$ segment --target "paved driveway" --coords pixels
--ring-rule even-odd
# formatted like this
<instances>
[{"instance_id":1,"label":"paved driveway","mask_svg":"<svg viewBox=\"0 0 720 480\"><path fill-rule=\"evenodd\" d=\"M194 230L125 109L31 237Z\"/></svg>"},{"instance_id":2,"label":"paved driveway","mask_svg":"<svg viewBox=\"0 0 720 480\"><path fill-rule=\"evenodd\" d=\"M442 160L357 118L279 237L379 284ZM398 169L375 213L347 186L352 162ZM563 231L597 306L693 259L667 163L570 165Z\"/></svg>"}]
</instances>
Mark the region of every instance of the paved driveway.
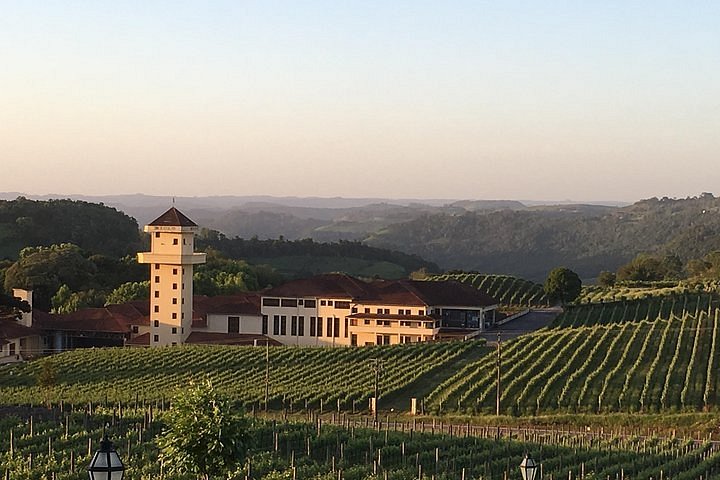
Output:
<instances>
[{"instance_id":1,"label":"paved driveway","mask_svg":"<svg viewBox=\"0 0 720 480\"><path fill-rule=\"evenodd\" d=\"M539 329L547 326L561 313L561 309L555 309L533 310L529 313L503 325L490 328L478 336L486 339L488 345L495 345L497 341L498 333L500 333L501 341L510 339Z\"/></svg>"}]
</instances>

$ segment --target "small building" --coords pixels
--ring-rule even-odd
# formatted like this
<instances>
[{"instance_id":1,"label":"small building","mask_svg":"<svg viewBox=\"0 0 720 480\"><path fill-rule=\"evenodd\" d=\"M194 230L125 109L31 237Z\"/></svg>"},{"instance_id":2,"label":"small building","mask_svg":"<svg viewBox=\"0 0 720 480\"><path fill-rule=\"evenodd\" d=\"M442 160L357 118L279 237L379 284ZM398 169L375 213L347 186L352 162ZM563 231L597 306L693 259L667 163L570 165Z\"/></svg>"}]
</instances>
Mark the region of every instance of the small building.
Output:
<instances>
[{"instance_id":1,"label":"small building","mask_svg":"<svg viewBox=\"0 0 720 480\"><path fill-rule=\"evenodd\" d=\"M31 309L31 312L22 312L19 319L13 313L5 317L0 317L0 363L5 363L26 360L42 354L41 339L41 331L33 325L32 298L32 290L13 289L13 296L20 300L28 303Z\"/></svg>"}]
</instances>

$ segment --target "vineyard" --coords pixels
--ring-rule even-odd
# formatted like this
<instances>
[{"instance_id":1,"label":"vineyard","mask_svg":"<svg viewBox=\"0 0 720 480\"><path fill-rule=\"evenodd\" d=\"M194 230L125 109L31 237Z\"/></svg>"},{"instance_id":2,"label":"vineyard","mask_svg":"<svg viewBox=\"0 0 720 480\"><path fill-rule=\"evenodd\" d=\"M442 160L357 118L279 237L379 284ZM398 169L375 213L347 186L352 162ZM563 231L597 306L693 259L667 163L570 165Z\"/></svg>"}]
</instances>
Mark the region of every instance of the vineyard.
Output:
<instances>
[{"instance_id":1,"label":"vineyard","mask_svg":"<svg viewBox=\"0 0 720 480\"><path fill-rule=\"evenodd\" d=\"M530 453L541 465L541 478L667 478L684 480L720 478L720 444L705 440L669 439L646 436L619 436L597 432L568 432L553 430L514 430L497 431L493 428L414 423L381 422L376 429L366 428L361 420L337 417L334 427L325 416L298 423L253 419L250 432L253 445L246 460L227 479L275 480L279 479L358 480L385 478L396 480L431 479L520 479L519 464L525 453ZM106 425L126 468L126 478L142 480L161 478L188 480L195 477L164 475L155 439L163 427L163 404L130 404L126 405L90 405L78 410L56 407L6 415L0 421L0 472L6 480L35 479L78 480L87 478L86 468L102 434L102 424Z\"/></svg>"},{"instance_id":2,"label":"vineyard","mask_svg":"<svg viewBox=\"0 0 720 480\"><path fill-rule=\"evenodd\" d=\"M652 321L656 319L681 318L687 315L698 316L702 310L709 314L718 304L716 297L710 294L688 294L685 295L659 296L627 301L619 301L596 304L579 304L566 306L564 312L555 319L552 326L559 328L590 326L598 324L611 324L627 322Z\"/></svg>"},{"instance_id":3,"label":"vineyard","mask_svg":"<svg viewBox=\"0 0 720 480\"><path fill-rule=\"evenodd\" d=\"M551 329L524 336L506 344L501 353L501 411L513 415L531 415L556 412L585 412L589 413L622 412L693 411L716 408L719 360L717 352L719 310L712 310L709 314L702 302L684 305L682 318L671 314L664 320L655 313L624 322L604 321L610 316L599 316L599 321L567 322L594 325L589 327ZM490 355L469 364L438 386L424 401L435 412L494 413L496 405L496 356Z\"/></svg>"},{"instance_id":4,"label":"vineyard","mask_svg":"<svg viewBox=\"0 0 720 480\"><path fill-rule=\"evenodd\" d=\"M506 275L482 274L444 274L431 277L428 279L438 281L455 280L460 282L467 283L496 299L501 305L510 306L523 306L527 307L532 306L548 306L550 302L544 293L542 285L526 280L512 276Z\"/></svg>"},{"instance_id":5,"label":"vineyard","mask_svg":"<svg viewBox=\"0 0 720 480\"><path fill-rule=\"evenodd\" d=\"M610 302L626 300L634 300L652 297L673 296L680 296L689 294L718 293L720 284L716 281L702 280L704 281L672 281L650 282L623 282L610 287L595 285L583 286L581 294L575 303L591 303Z\"/></svg>"},{"instance_id":6,"label":"vineyard","mask_svg":"<svg viewBox=\"0 0 720 480\"><path fill-rule=\"evenodd\" d=\"M218 388L248 406L264 403L266 379L268 374L268 401L270 408L306 409L323 407L346 410L366 409L374 390L375 360L379 358L382 370L380 386L382 395L389 395L436 369L463 358L465 354L482 347L481 341L350 348L245 347L195 346L147 349L113 348L70 351L26 364L9 366L0 369L0 404L32 404L41 400L75 402L99 401L108 398L112 401L133 399L137 396L149 400L172 396L194 377L208 376ZM52 382L38 380L47 369L54 373Z\"/></svg>"}]
</instances>

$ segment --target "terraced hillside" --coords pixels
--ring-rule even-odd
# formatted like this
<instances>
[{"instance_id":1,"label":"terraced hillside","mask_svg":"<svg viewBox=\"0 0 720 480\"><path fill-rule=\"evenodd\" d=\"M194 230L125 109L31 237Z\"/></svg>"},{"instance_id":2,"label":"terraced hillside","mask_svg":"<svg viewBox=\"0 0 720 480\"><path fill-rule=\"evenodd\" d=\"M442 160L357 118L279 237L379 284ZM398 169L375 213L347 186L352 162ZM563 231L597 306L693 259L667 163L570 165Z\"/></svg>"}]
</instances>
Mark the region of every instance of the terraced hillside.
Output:
<instances>
[{"instance_id":1,"label":"terraced hillside","mask_svg":"<svg viewBox=\"0 0 720 480\"><path fill-rule=\"evenodd\" d=\"M533 414L555 412L629 412L690 411L716 408L718 383L718 310L708 311L697 309L697 315L686 313L682 316L615 323L600 321L589 327L549 329L522 337L506 344L501 357L501 411L511 414ZM468 365L436 388L426 399L426 405L435 411L458 411L480 413L494 413L496 398L496 357L490 355Z\"/></svg>"},{"instance_id":2,"label":"terraced hillside","mask_svg":"<svg viewBox=\"0 0 720 480\"><path fill-rule=\"evenodd\" d=\"M480 341L456 343L419 344L354 348L246 347L194 346L148 349L113 348L105 349L75 350L22 365L0 367L0 404L35 404L44 401L87 402L108 399L112 401L131 400L137 395L144 400L168 398L184 387L191 378L209 377L217 387L247 405L265 403L266 372L268 376L268 400L271 408L318 408L321 401L329 408L348 411L367 408L367 399L374 393L375 359L381 360L380 388L383 396L391 394L418 379L463 358L483 346Z\"/></svg>"},{"instance_id":3,"label":"terraced hillside","mask_svg":"<svg viewBox=\"0 0 720 480\"><path fill-rule=\"evenodd\" d=\"M550 303L543 290L542 285L516 277L508 275L480 274L445 274L430 277L429 280L454 280L469 284L498 300L499 303L506 306L546 306Z\"/></svg>"}]
</instances>

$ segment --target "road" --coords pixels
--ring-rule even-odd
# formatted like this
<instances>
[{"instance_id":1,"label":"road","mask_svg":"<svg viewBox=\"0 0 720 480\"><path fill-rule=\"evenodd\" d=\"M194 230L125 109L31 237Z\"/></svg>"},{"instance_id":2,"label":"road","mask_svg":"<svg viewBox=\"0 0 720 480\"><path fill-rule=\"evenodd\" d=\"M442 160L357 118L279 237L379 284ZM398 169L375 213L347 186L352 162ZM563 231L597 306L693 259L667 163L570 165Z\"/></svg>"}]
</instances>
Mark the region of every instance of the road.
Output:
<instances>
[{"instance_id":1,"label":"road","mask_svg":"<svg viewBox=\"0 0 720 480\"><path fill-rule=\"evenodd\" d=\"M495 345L500 332L501 341L511 339L524 334L546 327L561 313L561 309L553 309L533 310L527 314L500 326L490 328L478 336L485 338L488 345Z\"/></svg>"}]
</instances>

